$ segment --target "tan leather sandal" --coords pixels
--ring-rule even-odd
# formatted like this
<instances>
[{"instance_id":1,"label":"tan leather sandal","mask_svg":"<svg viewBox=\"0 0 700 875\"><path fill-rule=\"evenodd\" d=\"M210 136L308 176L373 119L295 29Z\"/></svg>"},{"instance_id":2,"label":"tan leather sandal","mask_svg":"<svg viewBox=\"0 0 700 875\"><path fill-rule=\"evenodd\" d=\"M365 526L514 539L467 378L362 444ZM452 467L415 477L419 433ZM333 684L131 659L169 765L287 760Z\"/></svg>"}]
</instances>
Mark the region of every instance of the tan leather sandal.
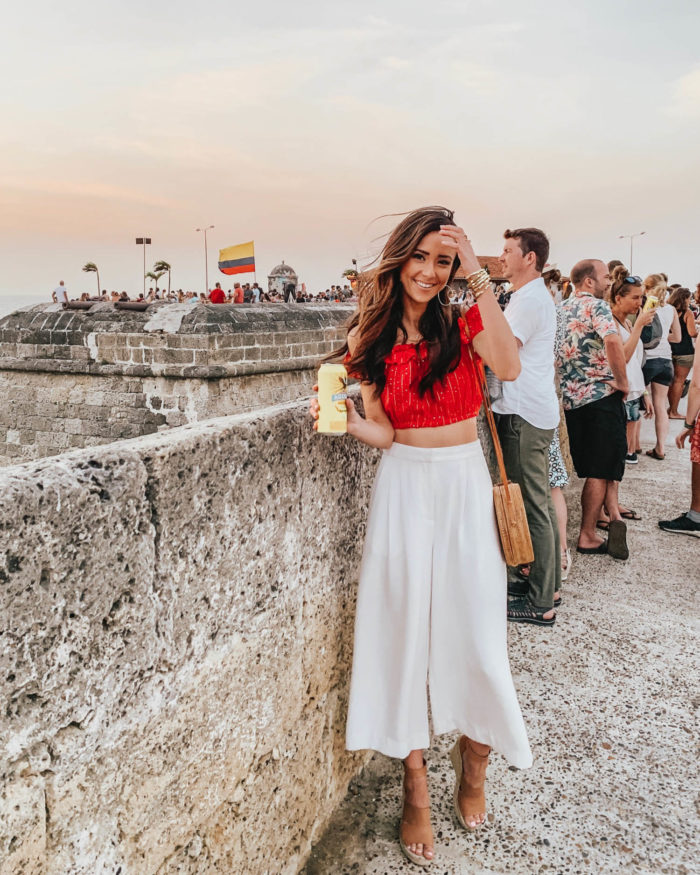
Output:
<instances>
[{"instance_id":1,"label":"tan leather sandal","mask_svg":"<svg viewBox=\"0 0 700 875\"><path fill-rule=\"evenodd\" d=\"M467 822L469 817L483 816L485 823L486 809L484 787L486 772L490 751L482 755L475 751L468 736L462 735L456 743L450 755L456 775L456 784L454 794L454 806L457 819L463 828L470 830L478 829L483 823L471 825ZM468 784L463 770L463 756L465 752L471 766L477 769L480 779L476 784Z\"/></svg>"},{"instance_id":2,"label":"tan leather sandal","mask_svg":"<svg viewBox=\"0 0 700 875\"><path fill-rule=\"evenodd\" d=\"M413 853L408 846L412 844L421 844L433 848L433 836L430 819L430 806L420 807L406 801L407 789L407 778L424 778L427 782L427 767L424 760L423 767L416 769L411 769L404 765L403 802L403 810L399 833L399 842L404 855L412 862L421 866L428 866L433 862L433 858L427 858L423 855Z\"/></svg>"}]
</instances>

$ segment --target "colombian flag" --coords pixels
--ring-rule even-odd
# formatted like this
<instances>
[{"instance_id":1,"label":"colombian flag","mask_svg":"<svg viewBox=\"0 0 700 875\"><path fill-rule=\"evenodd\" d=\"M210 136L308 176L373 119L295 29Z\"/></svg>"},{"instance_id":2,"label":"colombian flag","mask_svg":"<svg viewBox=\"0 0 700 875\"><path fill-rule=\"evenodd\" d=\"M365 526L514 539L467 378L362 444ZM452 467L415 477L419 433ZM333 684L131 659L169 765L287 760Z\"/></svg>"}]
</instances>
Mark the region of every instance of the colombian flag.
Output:
<instances>
[{"instance_id":1,"label":"colombian flag","mask_svg":"<svg viewBox=\"0 0 700 875\"><path fill-rule=\"evenodd\" d=\"M220 271L227 275L234 275L255 272L254 241L228 247L220 250L218 265Z\"/></svg>"}]
</instances>

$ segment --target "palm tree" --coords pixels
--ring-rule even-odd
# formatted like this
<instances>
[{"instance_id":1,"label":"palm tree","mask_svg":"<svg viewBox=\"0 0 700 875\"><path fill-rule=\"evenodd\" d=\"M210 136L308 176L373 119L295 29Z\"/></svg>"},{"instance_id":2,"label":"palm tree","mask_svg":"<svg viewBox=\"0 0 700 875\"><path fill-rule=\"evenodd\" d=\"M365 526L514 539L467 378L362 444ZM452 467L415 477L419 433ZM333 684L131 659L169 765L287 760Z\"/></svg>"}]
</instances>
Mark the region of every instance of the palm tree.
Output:
<instances>
[{"instance_id":1,"label":"palm tree","mask_svg":"<svg viewBox=\"0 0 700 875\"><path fill-rule=\"evenodd\" d=\"M164 275L165 271L155 272L151 271L146 273L145 277L154 281L157 290L158 287L158 282L161 276Z\"/></svg>"},{"instance_id":2,"label":"palm tree","mask_svg":"<svg viewBox=\"0 0 700 875\"><path fill-rule=\"evenodd\" d=\"M88 262L83 266L82 271L85 272L95 272L97 276L97 295L99 299L101 293L100 288L99 270L96 264L92 262Z\"/></svg>"},{"instance_id":3,"label":"palm tree","mask_svg":"<svg viewBox=\"0 0 700 875\"><path fill-rule=\"evenodd\" d=\"M160 276L161 275L166 272L168 273L168 294L170 294L171 280L171 265L165 261L161 260L155 262L153 268L154 272L158 272Z\"/></svg>"}]
</instances>

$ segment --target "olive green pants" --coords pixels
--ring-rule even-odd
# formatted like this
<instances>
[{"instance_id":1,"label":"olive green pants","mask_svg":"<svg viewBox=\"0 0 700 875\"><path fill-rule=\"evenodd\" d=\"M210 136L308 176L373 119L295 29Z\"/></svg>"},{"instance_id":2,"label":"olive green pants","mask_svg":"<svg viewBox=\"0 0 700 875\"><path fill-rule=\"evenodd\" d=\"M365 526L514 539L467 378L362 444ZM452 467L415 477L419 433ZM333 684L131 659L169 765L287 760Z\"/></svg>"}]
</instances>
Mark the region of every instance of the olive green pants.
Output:
<instances>
[{"instance_id":1,"label":"olive green pants","mask_svg":"<svg viewBox=\"0 0 700 875\"><path fill-rule=\"evenodd\" d=\"M548 449L554 434L554 429L538 429L519 416L514 414L498 415L498 429L503 451L505 466L509 479L520 485L534 550L534 561L531 565L529 579L529 598L533 605L546 612L553 607L553 598L561 583L560 539L555 509L551 497ZM515 569L509 569L509 579L513 578Z\"/></svg>"}]
</instances>

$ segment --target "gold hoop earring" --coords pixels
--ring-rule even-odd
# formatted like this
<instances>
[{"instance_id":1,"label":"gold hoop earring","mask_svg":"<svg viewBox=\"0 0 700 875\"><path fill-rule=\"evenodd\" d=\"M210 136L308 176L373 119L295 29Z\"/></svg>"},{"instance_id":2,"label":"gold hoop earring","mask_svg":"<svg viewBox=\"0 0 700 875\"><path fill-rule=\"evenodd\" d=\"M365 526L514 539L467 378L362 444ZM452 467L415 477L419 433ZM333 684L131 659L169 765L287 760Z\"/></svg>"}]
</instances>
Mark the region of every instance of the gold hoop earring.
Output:
<instances>
[{"instance_id":1,"label":"gold hoop earring","mask_svg":"<svg viewBox=\"0 0 700 875\"><path fill-rule=\"evenodd\" d=\"M444 289L441 289L437 296L438 302L439 302L441 306L446 307L450 306L450 301L448 298L446 302L444 302L440 299L440 295L442 291L447 289L447 286L445 286Z\"/></svg>"}]
</instances>

